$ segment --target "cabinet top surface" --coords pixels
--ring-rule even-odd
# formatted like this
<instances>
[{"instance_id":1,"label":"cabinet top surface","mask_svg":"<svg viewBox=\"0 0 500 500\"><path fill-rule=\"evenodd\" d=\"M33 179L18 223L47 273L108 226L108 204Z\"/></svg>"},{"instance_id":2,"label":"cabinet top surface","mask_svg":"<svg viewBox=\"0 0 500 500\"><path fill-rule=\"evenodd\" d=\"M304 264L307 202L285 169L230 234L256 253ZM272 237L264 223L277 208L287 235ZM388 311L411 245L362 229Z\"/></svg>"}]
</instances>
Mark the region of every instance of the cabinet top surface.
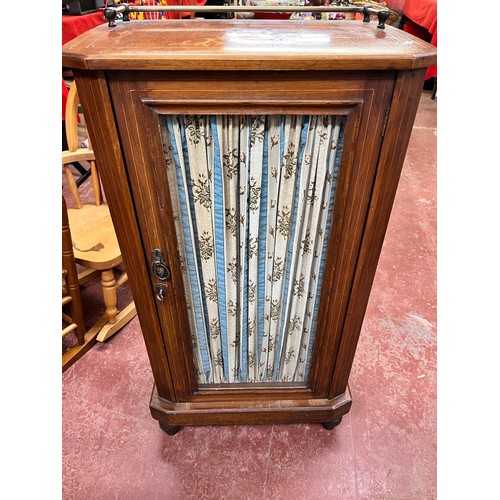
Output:
<instances>
[{"instance_id":1,"label":"cabinet top surface","mask_svg":"<svg viewBox=\"0 0 500 500\"><path fill-rule=\"evenodd\" d=\"M331 21L217 20L172 20L168 21L118 21L114 28L102 25L84 33L63 46L63 66L72 68L106 70L363 70L414 69L436 64L436 47L389 25L383 30L376 28L376 22L364 23L360 21Z\"/></svg>"}]
</instances>

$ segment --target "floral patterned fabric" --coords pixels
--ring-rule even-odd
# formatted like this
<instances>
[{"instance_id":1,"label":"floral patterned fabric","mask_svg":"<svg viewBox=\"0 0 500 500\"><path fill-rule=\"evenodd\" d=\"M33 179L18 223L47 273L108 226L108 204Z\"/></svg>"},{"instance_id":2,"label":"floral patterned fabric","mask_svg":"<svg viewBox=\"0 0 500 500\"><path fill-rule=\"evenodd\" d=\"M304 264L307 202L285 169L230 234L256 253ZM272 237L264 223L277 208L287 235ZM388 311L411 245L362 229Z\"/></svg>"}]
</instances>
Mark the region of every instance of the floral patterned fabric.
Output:
<instances>
[{"instance_id":1,"label":"floral patterned fabric","mask_svg":"<svg viewBox=\"0 0 500 500\"><path fill-rule=\"evenodd\" d=\"M320 293L324 263L342 148L344 118L339 116L274 115L264 116L229 115L164 115L162 119L162 134L167 172L176 225L197 374L199 383L278 382L304 381L307 376Z\"/></svg>"}]
</instances>

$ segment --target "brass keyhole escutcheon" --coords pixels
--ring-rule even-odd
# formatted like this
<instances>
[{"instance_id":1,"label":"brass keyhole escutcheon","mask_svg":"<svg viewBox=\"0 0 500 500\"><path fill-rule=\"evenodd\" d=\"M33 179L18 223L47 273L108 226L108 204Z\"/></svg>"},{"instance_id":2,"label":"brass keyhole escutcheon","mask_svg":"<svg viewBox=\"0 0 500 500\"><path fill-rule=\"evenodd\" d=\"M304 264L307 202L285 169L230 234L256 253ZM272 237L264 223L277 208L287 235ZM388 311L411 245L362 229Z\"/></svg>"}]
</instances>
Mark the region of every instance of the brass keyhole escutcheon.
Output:
<instances>
[{"instance_id":1,"label":"brass keyhole escutcheon","mask_svg":"<svg viewBox=\"0 0 500 500\"><path fill-rule=\"evenodd\" d=\"M167 266L164 260L162 253L160 249L154 249L152 253L152 270L154 274L158 279L163 281L169 279L170 275L170 271Z\"/></svg>"},{"instance_id":2,"label":"brass keyhole escutcheon","mask_svg":"<svg viewBox=\"0 0 500 500\"><path fill-rule=\"evenodd\" d=\"M164 281L170 279L170 271L166 264L162 253L160 249L156 248L152 252L152 257L151 268L154 275L158 280ZM155 286L155 295L157 300L161 302L165 299L167 292L167 288L166 284L161 283L157 283Z\"/></svg>"}]
</instances>

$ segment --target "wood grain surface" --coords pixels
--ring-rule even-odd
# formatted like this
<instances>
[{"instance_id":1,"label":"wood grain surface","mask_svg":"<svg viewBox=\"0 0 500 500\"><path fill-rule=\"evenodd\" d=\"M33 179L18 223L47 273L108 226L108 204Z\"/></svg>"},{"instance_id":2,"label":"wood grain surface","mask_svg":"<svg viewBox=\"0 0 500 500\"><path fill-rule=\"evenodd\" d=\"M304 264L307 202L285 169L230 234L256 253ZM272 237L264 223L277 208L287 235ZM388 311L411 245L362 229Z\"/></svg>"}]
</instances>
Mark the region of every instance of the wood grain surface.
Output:
<instances>
[{"instance_id":1,"label":"wood grain surface","mask_svg":"<svg viewBox=\"0 0 500 500\"><path fill-rule=\"evenodd\" d=\"M167 22L148 21L120 22L113 29L104 24L86 32L63 46L63 66L89 69L168 70L343 70L370 69L412 69L436 64L436 48L414 36L390 26L383 30L377 29L376 24L345 20L328 22L256 20L207 21L186 21L175 20Z\"/></svg>"}]
</instances>

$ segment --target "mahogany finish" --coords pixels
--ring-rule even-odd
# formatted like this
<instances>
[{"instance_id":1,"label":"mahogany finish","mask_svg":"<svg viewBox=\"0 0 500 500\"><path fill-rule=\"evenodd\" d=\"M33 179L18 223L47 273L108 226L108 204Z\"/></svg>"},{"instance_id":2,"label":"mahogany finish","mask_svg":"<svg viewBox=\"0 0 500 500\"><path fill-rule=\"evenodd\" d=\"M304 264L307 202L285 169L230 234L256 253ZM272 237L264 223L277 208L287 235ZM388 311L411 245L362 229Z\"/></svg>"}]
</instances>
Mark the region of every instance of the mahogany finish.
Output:
<instances>
[{"instance_id":1,"label":"mahogany finish","mask_svg":"<svg viewBox=\"0 0 500 500\"><path fill-rule=\"evenodd\" d=\"M385 30L378 30L375 24L341 20L318 23L306 21L235 20L225 21L198 21L194 27L191 21L174 20L152 26L151 21L118 22L114 29L103 25L81 35L64 46L64 66L92 70L197 70L266 70L319 70L414 69L434 64L436 60L436 48L413 36L388 25Z\"/></svg>"},{"instance_id":2,"label":"mahogany finish","mask_svg":"<svg viewBox=\"0 0 500 500\"><path fill-rule=\"evenodd\" d=\"M435 48L389 25L383 32L374 25L352 22L248 21L186 21L118 23L116 27L99 26L63 46L63 65L74 69L86 119L141 324L155 381L150 410L166 432L173 435L180 426L252 423L319 422L331 430L351 408L348 378L425 76L425 68L436 61ZM305 383L282 383L198 385L196 381L184 289L159 126L159 115L166 114L333 114L346 116L345 135L309 376ZM161 303L155 299L156 278L151 270L151 251L160 247L171 271L166 297Z\"/></svg>"}]
</instances>

